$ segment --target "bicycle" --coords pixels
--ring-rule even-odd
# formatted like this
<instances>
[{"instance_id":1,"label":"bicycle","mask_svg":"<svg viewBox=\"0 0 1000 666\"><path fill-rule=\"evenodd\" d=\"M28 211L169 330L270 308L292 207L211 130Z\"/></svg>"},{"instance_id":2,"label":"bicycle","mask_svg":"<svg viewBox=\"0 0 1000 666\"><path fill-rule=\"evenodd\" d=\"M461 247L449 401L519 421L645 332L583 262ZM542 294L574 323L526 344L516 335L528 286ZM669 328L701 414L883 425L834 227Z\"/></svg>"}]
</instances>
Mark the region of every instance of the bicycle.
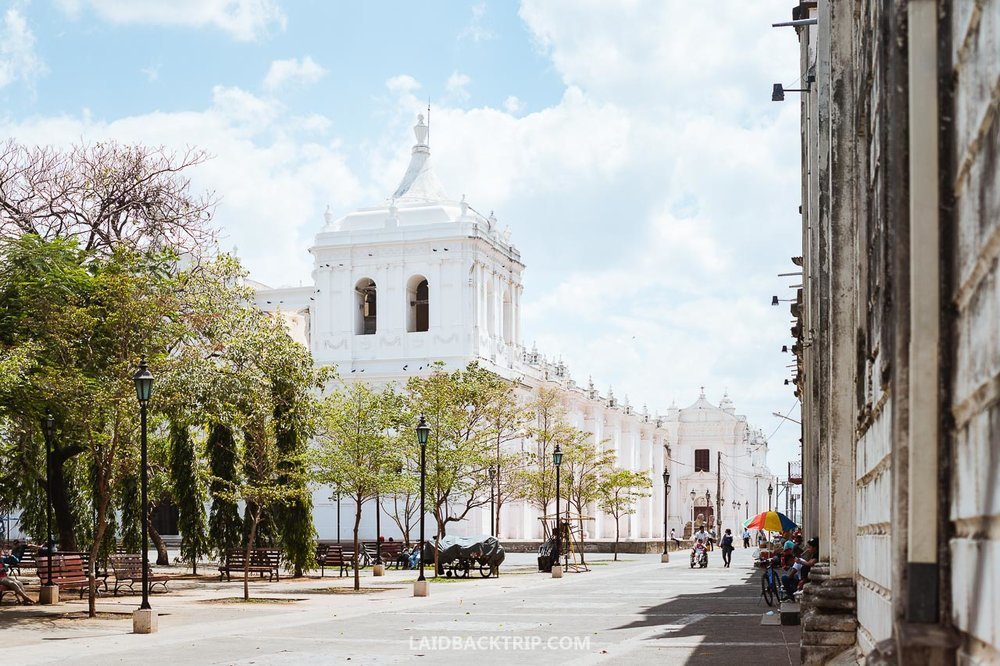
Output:
<instances>
[{"instance_id":1,"label":"bicycle","mask_svg":"<svg viewBox=\"0 0 1000 666\"><path fill-rule=\"evenodd\" d=\"M782 597L780 587L780 578L774 567L775 562L775 558L769 559L761 577L761 594L765 602L769 606L773 606L775 601L781 602Z\"/></svg>"}]
</instances>

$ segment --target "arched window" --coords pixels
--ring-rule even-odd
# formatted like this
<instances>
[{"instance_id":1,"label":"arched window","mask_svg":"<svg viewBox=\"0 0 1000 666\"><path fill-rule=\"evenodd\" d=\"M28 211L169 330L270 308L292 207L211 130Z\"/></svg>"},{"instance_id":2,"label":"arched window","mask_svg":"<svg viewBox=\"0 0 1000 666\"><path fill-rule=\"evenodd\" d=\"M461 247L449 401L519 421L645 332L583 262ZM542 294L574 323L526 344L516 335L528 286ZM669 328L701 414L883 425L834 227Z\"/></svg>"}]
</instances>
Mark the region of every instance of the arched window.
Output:
<instances>
[{"instance_id":1,"label":"arched window","mask_svg":"<svg viewBox=\"0 0 1000 666\"><path fill-rule=\"evenodd\" d=\"M429 330L429 290L428 281L422 275L414 275L407 281L407 301L408 305L407 316L407 332L424 332Z\"/></svg>"},{"instance_id":2,"label":"arched window","mask_svg":"<svg viewBox=\"0 0 1000 666\"><path fill-rule=\"evenodd\" d=\"M361 335L376 334L377 290L375 282L369 278L363 278L355 285L356 298L355 333Z\"/></svg>"},{"instance_id":3,"label":"arched window","mask_svg":"<svg viewBox=\"0 0 1000 666\"><path fill-rule=\"evenodd\" d=\"M511 294L509 288L504 292L502 308L502 332L504 340L509 344L514 342L513 337L513 324L512 309Z\"/></svg>"}]
</instances>

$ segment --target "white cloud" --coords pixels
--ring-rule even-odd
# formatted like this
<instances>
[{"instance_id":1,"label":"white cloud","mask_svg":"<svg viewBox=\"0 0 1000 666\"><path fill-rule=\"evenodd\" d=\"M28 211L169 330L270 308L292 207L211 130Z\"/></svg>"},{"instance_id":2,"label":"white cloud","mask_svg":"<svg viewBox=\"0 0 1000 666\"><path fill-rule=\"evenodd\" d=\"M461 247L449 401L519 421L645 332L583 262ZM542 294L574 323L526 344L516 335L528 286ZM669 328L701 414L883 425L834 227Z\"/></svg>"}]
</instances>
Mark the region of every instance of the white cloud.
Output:
<instances>
[{"instance_id":1,"label":"white cloud","mask_svg":"<svg viewBox=\"0 0 1000 666\"><path fill-rule=\"evenodd\" d=\"M146 76L147 81L151 83L155 82L159 79L159 75L160 65L159 64L155 65L151 65L147 67L140 69L141 73Z\"/></svg>"},{"instance_id":2,"label":"white cloud","mask_svg":"<svg viewBox=\"0 0 1000 666\"><path fill-rule=\"evenodd\" d=\"M396 94L402 94L411 93L420 88L419 82L411 76L403 74L392 77L386 81L386 86L389 91Z\"/></svg>"},{"instance_id":3,"label":"white cloud","mask_svg":"<svg viewBox=\"0 0 1000 666\"><path fill-rule=\"evenodd\" d=\"M32 88L36 79L48 70L35 50L35 38L24 17L17 8L11 7L4 13L2 25L0 25L0 90L18 80Z\"/></svg>"},{"instance_id":4,"label":"white cloud","mask_svg":"<svg viewBox=\"0 0 1000 666\"><path fill-rule=\"evenodd\" d=\"M504 110L510 114L515 115L521 111L523 107L521 100L515 96L508 96L504 102Z\"/></svg>"},{"instance_id":5,"label":"white cloud","mask_svg":"<svg viewBox=\"0 0 1000 666\"><path fill-rule=\"evenodd\" d=\"M309 56L305 56L301 61L295 58L273 61L263 81L264 89L273 92L289 84L312 84L320 80L327 72Z\"/></svg>"},{"instance_id":6,"label":"white cloud","mask_svg":"<svg viewBox=\"0 0 1000 666\"><path fill-rule=\"evenodd\" d=\"M26 143L66 146L74 142L110 139L183 149L192 145L206 150L213 158L189 173L194 191L214 191L221 199L214 221L224 230L219 245L226 250L238 245L240 255L253 270L254 278L275 285L293 283L308 277L308 267L302 272L289 271L288 267L301 265L314 235L323 226L322 212L328 203L340 211L369 202L375 194L366 190L348 166L339 142L321 139L325 124L315 116L303 118L290 115L282 106L237 88L217 86L213 91L213 104L202 111L167 113L157 112L121 118L110 122L95 121L87 115L35 118L15 123L0 121L0 133Z\"/></svg>"},{"instance_id":7,"label":"white cloud","mask_svg":"<svg viewBox=\"0 0 1000 666\"><path fill-rule=\"evenodd\" d=\"M459 101L466 101L470 97L466 87L471 83L471 78L467 75L460 73L456 71L451 74L448 79L446 85L446 90L450 96Z\"/></svg>"},{"instance_id":8,"label":"white cloud","mask_svg":"<svg viewBox=\"0 0 1000 666\"><path fill-rule=\"evenodd\" d=\"M625 163L630 126L627 118L613 104L595 104L575 88L569 88L557 105L518 118L501 110L488 107L463 109L434 104L432 110L432 147L437 170L446 189L459 186L468 196L474 205L500 209L511 197L571 189L612 176ZM424 103L414 92L420 85L410 77L396 77L385 84L398 95L394 103L400 133L387 134L380 147L380 154L372 154L372 177L387 194L405 169L412 137L408 130L417 112L425 113Z\"/></svg>"},{"instance_id":9,"label":"white cloud","mask_svg":"<svg viewBox=\"0 0 1000 666\"><path fill-rule=\"evenodd\" d=\"M472 14L469 23L465 25L459 35L459 39L469 39L475 42L490 40L496 37L495 33L484 25L484 19L486 12L486 2L480 2L472 6Z\"/></svg>"},{"instance_id":10,"label":"white cloud","mask_svg":"<svg viewBox=\"0 0 1000 666\"><path fill-rule=\"evenodd\" d=\"M57 0L57 4L69 15L75 17L80 15L84 8L88 8L102 18L113 23L130 24L173 25L198 27L213 26L241 41L254 41L266 35L272 24L284 29L287 19L275 0Z\"/></svg>"}]
</instances>

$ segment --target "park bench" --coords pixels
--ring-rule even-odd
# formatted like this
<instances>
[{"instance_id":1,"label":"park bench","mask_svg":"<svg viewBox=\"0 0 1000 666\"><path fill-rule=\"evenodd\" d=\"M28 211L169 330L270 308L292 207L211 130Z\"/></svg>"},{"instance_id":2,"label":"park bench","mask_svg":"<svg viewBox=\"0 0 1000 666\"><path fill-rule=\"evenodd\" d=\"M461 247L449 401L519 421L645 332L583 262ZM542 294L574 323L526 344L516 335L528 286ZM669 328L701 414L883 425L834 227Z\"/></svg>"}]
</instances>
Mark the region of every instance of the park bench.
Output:
<instances>
[{"instance_id":1,"label":"park bench","mask_svg":"<svg viewBox=\"0 0 1000 666\"><path fill-rule=\"evenodd\" d=\"M353 567L353 554L349 552L345 553L341 545L317 544L317 563L321 569L321 577L325 576L325 567L338 567L340 572L339 576L343 576L348 569Z\"/></svg>"},{"instance_id":2,"label":"park bench","mask_svg":"<svg viewBox=\"0 0 1000 666\"><path fill-rule=\"evenodd\" d=\"M51 558L51 575L53 584L57 585L60 590L69 589L78 589L80 598L82 598L84 591L89 590L89 580L84 567L84 561L79 555L63 553L57 553L53 555L36 555L36 571L42 586L48 582L49 574L49 564Z\"/></svg>"},{"instance_id":3,"label":"park bench","mask_svg":"<svg viewBox=\"0 0 1000 666\"><path fill-rule=\"evenodd\" d=\"M281 554L279 549L260 548L252 550L249 565L246 560L246 549L231 549L226 551L224 560L219 568L221 581L224 577L227 581L231 580L230 573L235 572L257 573L261 579L266 573L270 580L280 580L280 562Z\"/></svg>"},{"instance_id":4,"label":"park bench","mask_svg":"<svg viewBox=\"0 0 1000 666\"><path fill-rule=\"evenodd\" d=\"M379 551L382 561L387 567L395 565L398 569L401 563L400 557L403 545L401 542L383 542L380 547Z\"/></svg>"},{"instance_id":5,"label":"park bench","mask_svg":"<svg viewBox=\"0 0 1000 666\"><path fill-rule=\"evenodd\" d=\"M115 579L113 594L117 596L119 589L127 584L129 591L134 593L133 584L142 582L142 556L137 554L117 554L111 556L110 560ZM162 586L164 593L166 590L166 584L170 578L165 575L154 575L150 568L148 576L150 592L158 584Z\"/></svg>"},{"instance_id":6,"label":"park bench","mask_svg":"<svg viewBox=\"0 0 1000 666\"><path fill-rule=\"evenodd\" d=\"M98 589L103 586L105 592L108 592L108 579L110 574L108 570L107 563L98 561L95 565L94 571ZM89 571L90 551L57 551L57 555L73 556L78 557L82 560L83 566L85 572Z\"/></svg>"}]
</instances>

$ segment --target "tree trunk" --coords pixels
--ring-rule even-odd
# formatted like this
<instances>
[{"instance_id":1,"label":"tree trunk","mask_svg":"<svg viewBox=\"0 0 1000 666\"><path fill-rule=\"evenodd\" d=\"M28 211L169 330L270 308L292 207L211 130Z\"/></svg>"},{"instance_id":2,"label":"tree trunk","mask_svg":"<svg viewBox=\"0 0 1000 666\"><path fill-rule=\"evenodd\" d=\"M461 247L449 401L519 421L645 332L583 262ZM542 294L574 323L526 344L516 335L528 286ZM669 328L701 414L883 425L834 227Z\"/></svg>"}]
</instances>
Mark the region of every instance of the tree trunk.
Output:
<instances>
[{"instance_id":1,"label":"tree trunk","mask_svg":"<svg viewBox=\"0 0 1000 666\"><path fill-rule=\"evenodd\" d=\"M259 509L253 513L253 520L247 542L245 554L244 577L244 601L249 601L249 571L251 563L251 556L258 525L263 514Z\"/></svg>"},{"instance_id":2,"label":"tree trunk","mask_svg":"<svg viewBox=\"0 0 1000 666\"><path fill-rule=\"evenodd\" d=\"M360 553L359 530L362 514L360 500L356 500L356 506L355 521L353 530L354 546L354 561L353 565L354 581L354 591L360 591L360 573L359 569Z\"/></svg>"},{"instance_id":3,"label":"tree trunk","mask_svg":"<svg viewBox=\"0 0 1000 666\"><path fill-rule=\"evenodd\" d=\"M614 556L613 560L616 561L618 560L618 549L620 530L620 521L618 517L616 517L616 533L614 545Z\"/></svg>"},{"instance_id":4,"label":"tree trunk","mask_svg":"<svg viewBox=\"0 0 1000 666\"><path fill-rule=\"evenodd\" d=\"M90 553L88 568L89 585L88 586L88 616L92 618L96 617L96 563L100 548L107 526L107 509L109 501L106 495L99 498L97 525Z\"/></svg>"},{"instance_id":5,"label":"tree trunk","mask_svg":"<svg viewBox=\"0 0 1000 666\"><path fill-rule=\"evenodd\" d=\"M75 538L73 513L70 499L67 493L66 482L63 470L64 463L69 456L65 455L63 451L55 449L52 454L52 498L53 512L59 537L59 550L68 551L78 551Z\"/></svg>"},{"instance_id":6,"label":"tree trunk","mask_svg":"<svg viewBox=\"0 0 1000 666\"><path fill-rule=\"evenodd\" d=\"M157 552L156 564L160 566L167 566L170 564L168 551L166 545L161 536L155 529L152 524L151 520L147 516L147 525L149 536L153 542Z\"/></svg>"}]
</instances>

